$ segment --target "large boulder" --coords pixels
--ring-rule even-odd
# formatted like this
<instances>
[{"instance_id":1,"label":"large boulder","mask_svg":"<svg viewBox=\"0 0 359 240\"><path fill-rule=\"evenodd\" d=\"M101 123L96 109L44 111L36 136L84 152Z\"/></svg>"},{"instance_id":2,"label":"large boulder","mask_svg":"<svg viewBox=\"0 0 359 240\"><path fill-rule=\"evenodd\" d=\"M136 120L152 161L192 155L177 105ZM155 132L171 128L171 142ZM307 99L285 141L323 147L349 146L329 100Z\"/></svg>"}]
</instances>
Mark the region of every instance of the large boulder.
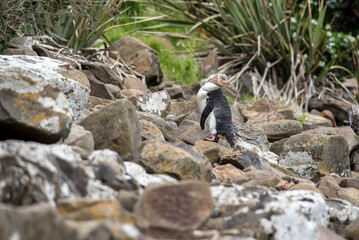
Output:
<instances>
[{"instance_id":1,"label":"large boulder","mask_svg":"<svg viewBox=\"0 0 359 240\"><path fill-rule=\"evenodd\" d=\"M160 64L158 60L158 53L154 50L139 40L133 37L126 36L113 43L109 49L110 51L110 56L115 59L121 58L127 65L131 65L135 67L137 72L145 76L147 86L153 86L158 85L162 82L163 74Z\"/></svg>"},{"instance_id":2,"label":"large boulder","mask_svg":"<svg viewBox=\"0 0 359 240\"><path fill-rule=\"evenodd\" d=\"M42 79L59 88L64 93L68 100L75 119L77 121L81 119L82 112L87 102L90 89L75 79L75 77L71 78L74 74L67 73L74 70L67 69L68 64L52 59L46 57L24 56L10 56L0 55L0 72L14 71L31 79L35 77Z\"/></svg>"},{"instance_id":3,"label":"large boulder","mask_svg":"<svg viewBox=\"0 0 359 240\"><path fill-rule=\"evenodd\" d=\"M296 173L300 177L306 178L317 182L320 176L335 173L347 177L351 175L350 171L348 145L346 140L343 136L337 135L307 134L298 134L290 137L284 144L280 157L279 166L290 170Z\"/></svg>"},{"instance_id":4,"label":"large boulder","mask_svg":"<svg viewBox=\"0 0 359 240\"><path fill-rule=\"evenodd\" d=\"M267 122L260 124L256 125L263 129L263 130L267 136L269 141L275 141L290 137L291 136L299 133L303 131L303 127L301 123L297 121L293 120L279 120L275 121Z\"/></svg>"},{"instance_id":5,"label":"large boulder","mask_svg":"<svg viewBox=\"0 0 359 240\"><path fill-rule=\"evenodd\" d=\"M95 142L95 149L110 149L119 153L123 160L137 161L138 157L138 149L141 142L140 126L136 111L130 101L123 99L112 103L105 106L99 110L89 115L78 124L82 125L87 130L88 130L93 134Z\"/></svg>"},{"instance_id":6,"label":"large boulder","mask_svg":"<svg viewBox=\"0 0 359 240\"><path fill-rule=\"evenodd\" d=\"M193 148L190 147L184 144L177 144L169 143L157 140L150 140L143 142L141 149L141 163L149 172L167 174L180 180L185 179L189 179L206 181L210 181L212 176L211 175L212 168L211 164L207 158Z\"/></svg>"},{"instance_id":7,"label":"large boulder","mask_svg":"<svg viewBox=\"0 0 359 240\"><path fill-rule=\"evenodd\" d=\"M37 77L30 77L26 74L19 72L6 71L0 72L0 128L1 134L0 139L4 140L9 138L16 139L31 140L46 143L55 143L61 139L66 138L69 133L72 120L72 116L69 103L63 93L57 88L46 81Z\"/></svg>"}]
</instances>

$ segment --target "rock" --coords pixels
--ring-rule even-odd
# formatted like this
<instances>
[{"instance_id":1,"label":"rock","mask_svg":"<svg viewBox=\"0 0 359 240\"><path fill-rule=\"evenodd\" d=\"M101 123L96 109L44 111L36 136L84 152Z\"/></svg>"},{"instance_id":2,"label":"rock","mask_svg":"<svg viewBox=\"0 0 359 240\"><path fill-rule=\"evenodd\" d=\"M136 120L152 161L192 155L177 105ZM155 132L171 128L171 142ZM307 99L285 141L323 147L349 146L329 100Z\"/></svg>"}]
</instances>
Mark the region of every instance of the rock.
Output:
<instances>
[{"instance_id":1,"label":"rock","mask_svg":"<svg viewBox=\"0 0 359 240\"><path fill-rule=\"evenodd\" d=\"M111 220L122 223L128 223L132 224L137 221L132 215L122 208L122 207L117 201L111 200L103 200L81 199L73 199L71 200L62 200L57 203L57 210L59 214L68 219L78 220L82 221L93 220Z\"/></svg>"},{"instance_id":2,"label":"rock","mask_svg":"<svg viewBox=\"0 0 359 240\"><path fill-rule=\"evenodd\" d=\"M259 113L255 111L249 110L244 109L243 111L242 109L242 115L243 113L246 124L250 126L254 126L265 123L266 122L270 122L274 121L279 120L279 117L277 112L263 112Z\"/></svg>"},{"instance_id":3,"label":"rock","mask_svg":"<svg viewBox=\"0 0 359 240\"><path fill-rule=\"evenodd\" d=\"M133 89L138 90L144 93L148 93L149 91L149 90L145 84L138 78L124 78L124 86L128 89Z\"/></svg>"},{"instance_id":4,"label":"rock","mask_svg":"<svg viewBox=\"0 0 359 240\"><path fill-rule=\"evenodd\" d=\"M39 78L48 82L54 86L59 88L65 95L68 100L75 119L76 121L81 119L81 115L87 101L88 100L89 90L87 87L75 80L65 76L67 71L64 67L66 64L56 60L45 57L23 56L10 56L0 55L0 71L3 72L13 71L17 72L22 75L25 75L31 79L35 77Z\"/></svg>"},{"instance_id":5,"label":"rock","mask_svg":"<svg viewBox=\"0 0 359 240\"><path fill-rule=\"evenodd\" d=\"M162 117L165 118L170 110L170 105L171 103L170 98L166 91L162 91L160 92L150 93L136 96L136 101L135 105L137 110L157 115Z\"/></svg>"},{"instance_id":6,"label":"rock","mask_svg":"<svg viewBox=\"0 0 359 240\"><path fill-rule=\"evenodd\" d=\"M59 89L54 87L45 80L35 77L29 77L23 73L6 70L0 74L0 128L1 134L0 139L3 140L11 138L36 141L44 143L54 143L68 136L72 120L72 116L69 103L64 95ZM0 62L5 60L0 56Z\"/></svg>"},{"instance_id":7,"label":"rock","mask_svg":"<svg viewBox=\"0 0 359 240\"><path fill-rule=\"evenodd\" d=\"M218 53L215 51L213 51L208 54L208 56L201 62L200 67L201 71L204 76L208 76L217 72L218 67L219 63L218 58Z\"/></svg>"},{"instance_id":8,"label":"rock","mask_svg":"<svg viewBox=\"0 0 359 240\"><path fill-rule=\"evenodd\" d=\"M345 228L344 235L347 238L345 239L359 240L359 218L356 219L356 220L352 222Z\"/></svg>"},{"instance_id":9,"label":"rock","mask_svg":"<svg viewBox=\"0 0 359 240\"><path fill-rule=\"evenodd\" d=\"M251 109L252 111L261 112L274 112L278 110L278 109L274 101L272 101L267 98L263 98L259 100L258 100L252 105Z\"/></svg>"},{"instance_id":10,"label":"rock","mask_svg":"<svg viewBox=\"0 0 359 240\"><path fill-rule=\"evenodd\" d=\"M329 127L319 127L312 130L309 130L302 133L309 134L316 134L335 135L339 135L343 136L346 140L348 144L349 149L349 153L351 153L355 148L356 150L359 146L359 138L349 126L344 126L346 127L335 127L337 128Z\"/></svg>"},{"instance_id":11,"label":"rock","mask_svg":"<svg viewBox=\"0 0 359 240\"><path fill-rule=\"evenodd\" d=\"M355 152L354 151L351 157L351 169L356 172L359 172L359 153L357 149Z\"/></svg>"},{"instance_id":12,"label":"rock","mask_svg":"<svg viewBox=\"0 0 359 240\"><path fill-rule=\"evenodd\" d=\"M81 126L76 124L72 124L70 132L68 136L65 140L64 143L70 146L74 146L79 147L82 151L81 150L81 155L89 156L94 150L94 140L91 132L86 130Z\"/></svg>"},{"instance_id":13,"label":"rock","mask_svg":"<svg viewBox=\"0 0 359 240\"><path fill-rule=\"evenodd\" d=\"M158 60L158 55L156 51L149 47L139 40L135 38L129 36L125 36L119 40L114 42L109 49L110 53L110 57L117 59L119 56L127 65L131 65L135 67L137 72L145 76L147 86L152 86L159 85L162 81L163 75L162 70L160 64Z\"/></svg>"},{"instance_id":14,"label":"rock","mask_svg":"<svg viewBox=\"0 0 359 240\"><path fill-rule=\"evenodd\" d=\"M140 112L138 111L137 113L140 120L143 119L144 119L153 123L157 126L162 133L166 141L172 142L176 142L177 140L177 138L174 130L172 126L162 118L159 116L148 113Z\"/></svg>"},{"instance_id":15,"label":"rock","mask_svg":"<svg viewBox=\"0 0 359 240\"><path fill-rule=\"evenodd\" d=\"M234 149L240 151L252 159L251 162L253 162L254 158L258 158L262 166L267 166L266 162L272 163L276 164L278 160L278 156L272 152L269 151L269 146L267 138L263 131L243 124L238 124L234 123L235 146Z\"/></svg>"},{"instance_id":16,"label":"rock","mask_svg":"<svg viewBox=\"0 0 359 240\"><path fill-rule=\"evenodd\" d=\"M280 140L284 138L287 138L291 136L299 133L303 131L303 127L302 124L297 121L293 120L276 120L278 121L267 122L256 126L259 127L264 131L267 136L269 141L276 141Z\"/></svg>"},{"instance_id":17,"label":"rock","mask_svg":"<svg viewBox=\"0 0 359 240\"><path fill-rule=\"evenodd\" d=\"M313 185L306 183L299 183L295 185L290 188L289 190L302 190L311 191L315 192L319 194L324 198L325 198L325 197L321 191Z\"/></svg>"},{"instance_id":18,"label":"rock","mask_svg":"<svg viewBox=\"0 0 359 240\"><path fill-rule=\"evenodd\" d=\"M181 87L179 86L174 86L172 87L165 87L164 89L168 94L173 101L175 99L179 101L184 101L185 99L184 94Z\"/></svg>"},{"instance_id":19,"label":"rock","mask_svg":"<svg viewBox=\"0 0 359 240\"><path fill-rule=\"evenodd\" d=\"M95 96L101 98L112 100L115 100L115 97L110 91L104 83L97 79L93 73L89 70L82 70L83 73L86 74L87 77L90 82L90 87L91 91L90 94L91 96Z\"/></svg>"},{"instance_id":20,"label":"rock","mask_svg":"<svg viewBox=\"0 0 359 240\"><path fill-rule=\"evenodd\" d=\"M322 226L319 226L318 228L319 240L345 240L345 239L337 234L333 231L329 229Z\"/></svg>"},{"instance_id":21,"label":"rock","mask_svg":"<svg viewBox=\"0 0 359 240\"><path fill-rule=\"evenodd\" d=\"M178 124L188 116L191 114L197 114L194 112L198 111L198 107L196 102L194 101L184 101L180 102L171 102L171 108L167 118L169 118ZM199 122L200 116L199 116L197 121L197 117L195 117L196 122L198 122ZM195 120L193 119L187 119L190 120Z\"/></svg>"},{"instance_id":22,"label":"rock","mask_svg":"<svg viewBox=\"0 0 359 240\"><path fill-rule=\"evenodd\" d=\"M218 166L212 169L212 171L216 178L218 180L225 183L232 183L240 181L243 181L243 179L248 179L244 176L246 175L239 169L230 164L225 164L227 165Z\"/></svg>"},{"instance_id":23,"label":"rock","mask_svg":"<svg viewBox=\"0 0 359 240\"><path fill-rule=\"evenodd\" d=\"M76 233L76 229L67 226L65 220L60 216L56 212L51 205L43 203L41 204L31 205L29 206L15 207L11 205L0 204L0 239L13 240L19 239L34 240L44 240L48 239L59 240L65 239L80 240Z\"/></svg>"},{"instance_id":24,"label":"rock","mask_svg":"<svg viewBox=\"0 0 359 240\"><path fill-rule=\"evenodd\" d=\"M284 145L283 150L280 156L279 166L290 170L294 172L299 176L316 182L322 174L324 175L332 173L336 173L342 176L350 176L348 145L344 137L337 135L305 134L302 134L291 136Z\"/></svg>"},{"instance_id":25,"label":"rock","mask_svg":"<svg viewBox=\"0 0 359 240\"><path fill-rule=\"evenodd\" d=\"M122 190L137 190L138 186L137 183L130 176L126 175L126 170L121 158L118 153L107 149L103 150L99 150L95 151L90 155L88 160L91 162L93 170L94 170L96 179L100 181L103 184L117 191Z\"/></svg>"},{"instance_id":26,"label":"rock","mask_svg":"<svg viewBox=\"0 0 359 240\"><path fill-rule=\"evenodd\" d=\"M210 162L212 163L212 165L217 162L220 158L219 153L219 147L215 147L217 146L210 148L203 151L202 150L203 155L207 157Z\"/></svg>"},{"instance_id":27,"label":"rock","mask_svg":"<svg viewBox=\"0 0 359 240\"><path fill-rule=\"evenodd\" d=\"M328 119L321 116L307 113L303 113L305 114L305 118L302 122L301 120L303 126L303 130L306 130L315 129L319 127L332 127L333 125L331 121L331 120ZM300 115L302 114L297 113L295 119L299 119L304 118Z\"/></svg>"},{"instance_id":28,"label":"rock","mask_svg":"<svg viewBox=\"0 0 359 240\"><path fill-rule=\"evenodd\" d=\"M325 196L328 198L337 198L342 199L347 201L355 206L359 207L359 190L357 189L351 188L341 188L338 183L337 179L331 176L325 176L320 179L317 184L317 187L323 194Z\"/></svg>"},{"instance_id":29,"label":"rock","mask_svg":"<svg viewBox=\"0 0 359 240\"><path fill-rule=\"evenodd\" d=\"M177 129L175 129L175 132L178 138L188 144L193 145L198 141L210 136L211 135L208 129L202 130L199 123L189 120L183 120Z\"/></svg>"},{"instance_id":30,"label":"rock","mask_svg":"<svg viewBox=\"0 0 359 240\"><path fill-rule=\"evenodd\" d=\"M128 174L136 180L142 187L146 187L151 184L158 183L174 183L178 181L174 178L164 174L150 174L146 173L146 171L143 167L136 163L125 161L124 163L126 170L127 174Z\"/></svg>"},{"instance_id":31,"label":"rock","mask_svg":"<svg viewBox=\"0 0 359 240\"><path fill-rule=\"evenodd\" d=\"M149 226L148 235L158 239L158 237L162 238L180 236L199 227L204 221L208 219L212 212L212 208L211 193L208 184L201 182L186 181L181 183L172 184L152 185L147 187L141 198L136 206L135 211L137 214L147 220Z\"/></svg>"},{"instance_id":32,"label":"rock","mask_svg":"<svg viewBox=\"0 0 359 240\"><path fill-rule=\"evenodd\" d=\"M24 36L20 37L16 37L12 38L11 39L9 43L9 46L13 48L21 49L23 48L28 49L32 49L32 47L35 43L36 41L36 37L34 36Z\"/></svg>"},{"instance_id":33,"label":"rock","mask_svg":"<svg viewBox=\"0 0 359 240\"><path fill-rule=\"evenodd\" d=\"M25 48L16 49L12 48L9 48L5 50L4 55L21 55L34 56L38 56L38 55L34 50Z\"/></svg>"},{"instance_id":34,"label":"rock","mask_svg":"<svg viewBox=\"0 0 359 240\"><path fill-rule=\"evenodd\" d=\"M248 179L249 180L241 184L242 186L253 187L261 185L270 179L270 178L275 177L275 175L272 171L268 170L259 170L255 168L253 170L247 171L250 169L246 168L242 171L245 172L245 175ZM277 184L280 182L278 181L276 184Z\"/></svg>"},{"instance_id":35,"label":"rock","mask_svg":"<svg viewBox=\"0 0 359 240\"><path fill-rule=\"evenodd\" d=\"M118 75L106 64L89 62L91 63L82 63L82 66L83 70L87 70L91 72L94 77L99 81L103 83L110 84L112 84L121 88L121 89L125 89L124 88L122 84L122 80L119 75ZM85 72L86 73L88 74L89 73Z\"/></svg>"},{"instance_id":36,"label":"rock","mask_svg":"<svg viewBox=\"0 0 359 240\"><path fill-rule=\"evenodd\" d=\"M83 72L76 69L71 68L61 74L67 78L73 79L87 87L89 90L91 87L90 82L87 77Z\"/></svg>"},{"instance_id":37,"label":"rock","mask_svg":"<svg viewBox=\"0 0 359 240\"><path fill-rule=\"evenodd\" d=\"M282 152L285 144L288 139L281 139L281 140L274 142L270 145L270 151L274 152L275 154L280 155Z\"/></svg>"},{"instance_id":38,"label":"rock","mask_svg":"<svg viewBox=\"0 0 359 240\"><path fill-rule=\"evenodd\" d=\"M262 157L258 154L260 150L248 149L250 150L235 151L231 153L227 154L221 154L220 157L220 163L222 164L229 163L240 169L243 169L250 166L254 166L256 168L260 170L269 170L270 168L270 164L267 159L266 159Z\"/></svg>"},{"instance_id":39,"label":"rock","mask_svg":"<svg viewBox=\"0 0 359 240\"><path fill-rule=\"evenodd\" d=\"M348 187L359 189L359 176L355 176L357 177L347 178L343 180L339 183L340 187L346 188L350 188Z\"/></svg>"},{"instance_id":40,"label":"rock","mask_svg":"<svg viewBox=\"0 0 359 240\"><path fill-rule=\"evenodd\" d=\"M59 199L87 195L88 191L88 176L81 164L81 160L80 155L76 153L69 147L65 145L44 145L37 143L9 140L4 142L0 142L0 201L17 205L33 204L39 202L48 202L53 203Z\"/></svg>"},{"instance_id":41,"label":"rock","mask_svg":"<svg viewBox=\"0 0 359 240\"><path fill-rule=\"evenodd\" d=\"M280 119L295 120L299 117L297 113L292 109L288 108L283 108L285 109L278 109L278 116Z\"/></svg>"},{"instance_id":42,"label":"rock","mask_svg":"<svg viewBox=\"0 0 359 240\"><path fill-rule=\"evenodd\" d=\"M328 207L322 197L317 193L306 191L293 191L273 192L267 189L255 187L247 188L239 186L230 186L226 187L220 185L211 187L212 196L214 204L214 212L211 218L202 229L217 229L221 231L234 228L240 230L235 236L259 239L268 239L269 233L275 239L318 239L318 227L327 225L330 216L327 211Z\"/></svg>"},{"instance_id":43,"label":"rock","mask_svg":"<svg viewBox=\"0 0 359 240\"><path fill-rule=\"evenodd\" d=\"M82 125L87 130L88 130L93 134L95 142L95 149L110 149L119 153L122 158L126 161L128 160L137 161L138 157L138 149L141 142L140 126L136 111L131 103L127 100L119 100L105 106L101 109L89 115L78 124Z\"/></svg>"},{"instance_id":44,"label":"rock","mask_svg":"<svg viewBox=\"0 0 359 240\"><path fill-rule=\"evenodd\" d=\"M156 125L151 122L144 119L141 119L140 121L141 129L141 133L142 139L143 141L152 139L156 139L165 141L165 139L162 133Z\"/></svg>"},{"instance_id":45,"label":"rock","mask_svg":"<svg viewBox=\"0 0 359 240\"><path fill-rule=\"evenodd\" d=\"M134 210L135 205L137 202L139 198L139 196L137 192L133 191L121 190L119 193L118 199L122 206L127 210L131 212L135 211Z\"/></svg>"},{"instance_id":46,"label":"rock","mask_svg":"<svg viewBox=\"0 0 359 240\"><path fill-rule=\"evenodd\" d=\"M188 146L181 144L175 144L164 142L157 140L148 140L142 144L140 157L141 159L141 163L149 172L167 174L174 177L179 180L184 179L189 179L207 181L211 181L211 173L212 169L211 164L204 156Z\"/></svg>"},{"instance_id":47,"label":"rock","mask_svg":"<svg viewBox=\"0 0 359 240\"><path fill-rule=\"evenodd\" d=\"M351 108L350 104L341 100L338 99L334 96L327 94L327 95L320 99L317 96L310 98L308 108L310 112L310 110L315 109L319 111L328 110L332 112L335 118L335 119L339 126L345 125L345 121L349 120L348 119L348 113L350 112Z\"/></svg>"}]
</instances>

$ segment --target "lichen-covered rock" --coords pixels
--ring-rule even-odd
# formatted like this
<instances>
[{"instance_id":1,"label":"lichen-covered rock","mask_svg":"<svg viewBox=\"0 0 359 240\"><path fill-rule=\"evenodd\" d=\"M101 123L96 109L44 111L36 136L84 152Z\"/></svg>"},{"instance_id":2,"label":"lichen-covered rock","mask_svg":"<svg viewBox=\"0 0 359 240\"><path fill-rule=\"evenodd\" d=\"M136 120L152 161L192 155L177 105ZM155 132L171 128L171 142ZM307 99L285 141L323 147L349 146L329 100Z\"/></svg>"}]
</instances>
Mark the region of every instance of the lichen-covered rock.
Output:
<instances>
[{"instance_id":1,"label":"lichen-covered rock","mask_svg":"<svg viewBox=\"0 0 359 240\"><path fill-rule=\"evenodd\" d=\"M57 214L56 210L49 204L42 203L28 206L16 207L9 204L0 204L0 239L5 240L14 240L18 239L35 240L43 240L47 239L60 240L64 239L81 240L81 239L76 233L76 229L68 226L66 223L65 219Z\"/></svg>"},{"instance_id":2,"label":"lichen-covered rock","mask_svg":"<svg viewBox=\"0 0 359 240\"><path fill-rule=\"evenodd\" d=\"M324 175L332 173L336 173L341 176L345 176L347 177L351 175L350 171L349 160L348 146L347 142L343 136L337 135L306 134L301 134L299 135L291 136L286 142L283 147L283 150L280 156L279 166L286 168L296 173L300 177L310 179L316 182L322 174Z\"/></svg>"},{"instance_id":3,"label":"lichen-covered rock","mask_svg":"<svg viewBox=\"0 0 359 240\"><path fill-rule=\"evenodd\" d=\"M0 74L0 128L1 134L0 139L4 140L9 138L16 139L31 140L46 143L54 143L66 137L69 133L72 120L72 116L69 104L65 96L58 88L54 87L47 82L37 77L30 77L18 72L5 71Z\"/></svg>"},{"instance_id":4,"label":"lichen-covered rock","mask_svg":"<svg viewBox=\"0 0 359 240\"><path fill-rule=\"evenodd\" d=\"M178 234L198 228L210 215L212 212L212 208L211 193L208 184L203 182L197 182L187 181L182 183L170 184L152 185L147 187L141 198L138 202L135 208L136 213L148 221L149 228L148 233L154 237L166 238L174 237Z\"/></svg>"},{"instance_id":5,"label":"lichen-covered rock","mask_svg":"<svg viewBox=\"0 0 359 240\"><path fill-rule=\"evenodd\" d=\"M141 142L140 126L136 111L132 104L128 100L122 99L105 106L99 110L89 115L78 124L82 125L87 130L88 130L93 134L95 142L95 149L108 149L118 152L124 161L128 160L137 161L138 157L138 149Z\"/></svg>"},{"instance_id":6,"label":"lichen-covered rock","mask_svg":"<svg viewBox=\"0 0 359 240\"><path fill-rule=\"evenodd\" d=\"M0 142L0 201L17 205L30 204L40 202L48 202L52 203L58 199L79 196L85 196L87 192L88 176L85 171L79 164L81 161L80 155L76 153L69 147L65 145L44 145L36 143L9 140L4 142Z\"/></svg>"},{"instance_id":7,"label":"lichen-covered rock","mask_svg":"<svg viewBox=\"0 0 359 240\"><path fill-rule=\"evenodd\" d=\"M165 91L159 91L161 92L150 93L139 95L136 96L135 103L137 110L157 115L165 118L168 114L169 110L170 110L171 100L167 92Z\"/></svg>"},{"instance_id":8,"label":"lichen-covered rock","mask_svg":"<svg viewBox=\"0 0 359 240\"><path fill-rule=\"evenodd\" d=\"M46 81L54 86L59 88L65 95L69 102L75 120L77 121L81 119L82 112L87 102L90 90L84 85L66 75L67 71L66 66L69 65L57 60L45 57L25 56L10 56L0 55L0 72L6 72L11 71L18 72L22 75L30 78L36 77Z\"/></svg>"},{"instance_id":9,"label":"lichen-covered rock","mask_svg":"<svg viewBox=\"0 0 359 240\"><path fill-rule=\"evenodd\" d=\"M192 148L183 144L175 144L164 142L157 140L148 140L142 144L140 157L142 165L149 171L155 173L168 174L180 180L183 179L189 179L207 181L211 181L211 173L212 169L211 164L207 158Z\"/></svg>"},{"instance_id":10,"label":"lichen-covered rock","mask_svg":"<svg viewBox=\"0 0 359 240\"><path fill-rule=\"evenodd\" d=\"M259 129L254 127L248 126L242 123L234 123L233 129L235 138L235 145L234 149L246 153L253 153L258 156L259 160L263 162L267 162L277 164L278 156L269 150L269 145L268 140L266 136L263 131Z\"/></svg>"},{"instance_id":11,"label":"lichen-covered rock","mask_svg":"<svg viewBox=\"0 0 359 240\"><path fill-rule=\"evenodd\" d=\"M146 171L142 166L138 164L133 162L125 161L124 163L126 171L126 173L137 181L142 187L146 187L151 184L158 183L174 183L178 181L176 179L165 174L150 174L146 173Z\"/></svg>"}]
</instances>

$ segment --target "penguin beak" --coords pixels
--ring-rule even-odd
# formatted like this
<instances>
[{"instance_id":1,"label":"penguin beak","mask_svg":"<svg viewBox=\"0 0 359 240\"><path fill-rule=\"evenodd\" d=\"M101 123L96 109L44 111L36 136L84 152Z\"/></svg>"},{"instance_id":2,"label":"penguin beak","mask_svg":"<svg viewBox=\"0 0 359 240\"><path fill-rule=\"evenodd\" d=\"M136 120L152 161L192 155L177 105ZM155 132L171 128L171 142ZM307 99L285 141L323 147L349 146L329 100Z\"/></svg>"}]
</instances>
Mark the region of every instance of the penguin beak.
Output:
<instances>
[{"instance_id":1,"label":"penguin beak","mask_svg":"<svg viewBox=\"0 0 359 240\"><path fill-rule=\"evenodd\" d=\"M221 79L223 83L228 84L230 83L230 80Z\"/></svg>"}]
</instances>

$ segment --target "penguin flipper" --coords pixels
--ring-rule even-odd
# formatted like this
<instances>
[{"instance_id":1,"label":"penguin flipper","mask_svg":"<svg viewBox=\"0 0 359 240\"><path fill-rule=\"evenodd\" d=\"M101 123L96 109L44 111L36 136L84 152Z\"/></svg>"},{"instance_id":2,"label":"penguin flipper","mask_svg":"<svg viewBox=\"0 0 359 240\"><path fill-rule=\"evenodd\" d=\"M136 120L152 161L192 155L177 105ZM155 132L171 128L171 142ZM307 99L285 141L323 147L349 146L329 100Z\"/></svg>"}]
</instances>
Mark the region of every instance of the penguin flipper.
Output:
<instances>
[{"instance_id":1,"label":"penguin flipper","mask_svg":"<svg viewBox=\"0 0 359 240\"><path fill-rule=\"evenodd\" d=\"M203 131L205 123L205 122L209 115L212 111L214 109L214 105L212 101L208 101L207 104L204 109L201 115L200 124Z\"/></svg>"}]
</instances>

